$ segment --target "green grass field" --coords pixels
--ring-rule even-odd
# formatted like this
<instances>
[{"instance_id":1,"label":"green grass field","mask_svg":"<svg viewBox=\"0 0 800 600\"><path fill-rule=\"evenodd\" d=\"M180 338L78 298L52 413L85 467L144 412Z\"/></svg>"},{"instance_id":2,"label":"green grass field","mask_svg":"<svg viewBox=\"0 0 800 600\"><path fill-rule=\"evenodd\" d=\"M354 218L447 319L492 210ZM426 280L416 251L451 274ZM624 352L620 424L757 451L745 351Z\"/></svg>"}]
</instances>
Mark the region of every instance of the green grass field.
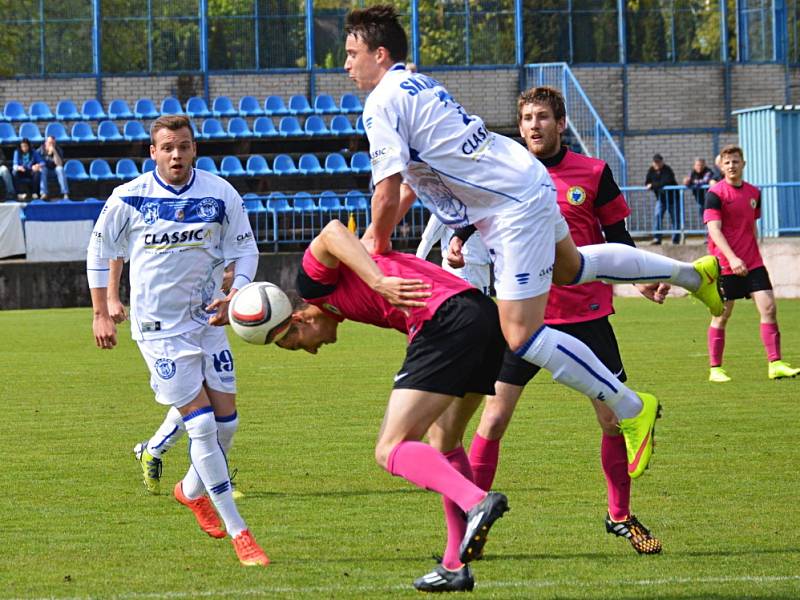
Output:
<instances>
[{"instance_id":1,"label":"green grass field","mask_svg":"<svg viewBox=\"0 0 800 600\"><path fill-rule=\"evenodd\" d=\"M125 326L118 349L104 353L93 347L89 309L0 312L2 376L4 468L0 472L2 529L0 549L0 598L110 598L143 599L288 597L353 598L419 597L409 584L433 566L430 555L443 549L444 528L439 497L390 476L375 465L371 454L394 372L402 364L403 335L351 324L341 326L338 345L324 347L318 356L250 346L233 339L239 385L240 429L230 458L246 496L239 508L273 563L266 569L240 567L228 540L213 540L200 532L190 513L166 493L158 497L145 496L130 448L155 430L165 411L152 400L146 368ZM632 388L657 393L664 407L651 469L633 485L633 510L665 543L662 556L637 556L626 542L604 533L605 483L599 464L599 432L589 402L541 375L528 387L502 449L496 489L507 493L512 510L493 529L485 560L475 564L476 598L800 598L800 513L798 491L800 380L768 381L754 306L741 301L729 330L725 365L734 381L724 386L706 383L706 313L688 299L671 299L660 309L640 299L620 299L615 324ZM785 359L800 365L800 301L778 303ZM162 489L169 491L187 467L186 443L182 442L166 456Z\"/></svg>"}]
</instances>

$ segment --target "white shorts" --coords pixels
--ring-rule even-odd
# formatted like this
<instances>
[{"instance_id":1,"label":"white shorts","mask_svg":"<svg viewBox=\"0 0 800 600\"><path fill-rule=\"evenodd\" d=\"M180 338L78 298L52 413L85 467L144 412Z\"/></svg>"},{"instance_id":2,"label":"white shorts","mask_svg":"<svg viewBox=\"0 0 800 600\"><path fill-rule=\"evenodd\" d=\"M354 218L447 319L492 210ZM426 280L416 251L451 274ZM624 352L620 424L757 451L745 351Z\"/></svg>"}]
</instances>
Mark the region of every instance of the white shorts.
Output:
<instances>
[{"instance_id":1,"label":"white shorts","mask_svg":"<svg viewBox=\"0 0 800 600\"><path fill-rule=\"evenodd\" d=\"M558 208L555 188L544 184L537 193L526 202L510 204L505 209L475 223L493 260L496 296L500 300L519 300L535 297L548 292L551 285L555 253L555 244L569 235L569 228Z\"/></svg>"},{"instance_id":2,"label":"white shorts","mask_svg":"<svg viewBox=\"0 0 800 600\"><path fill-rule=\"evenodd\" d=\"M185 333L160 339L139 341L137 343L151 374L150 383L158 403L178 408L185 405L197 397L204 383L211 389L227 393L236 393L236 383L233 359L224 327L204 326Z\"/></svg>"},{"instance_id":3,"label":"white shorts","mask_svg":"<svg viewBox=\"0 0 800 600\"><path fill-rule=\"evenodd\" d=\"M485 295L490 295L491 264L473 264L467 263L463 268L454 268L450 267L445 258L442 263L443 269L463 279L478 289Z\"/></svg>"}]
</instances>

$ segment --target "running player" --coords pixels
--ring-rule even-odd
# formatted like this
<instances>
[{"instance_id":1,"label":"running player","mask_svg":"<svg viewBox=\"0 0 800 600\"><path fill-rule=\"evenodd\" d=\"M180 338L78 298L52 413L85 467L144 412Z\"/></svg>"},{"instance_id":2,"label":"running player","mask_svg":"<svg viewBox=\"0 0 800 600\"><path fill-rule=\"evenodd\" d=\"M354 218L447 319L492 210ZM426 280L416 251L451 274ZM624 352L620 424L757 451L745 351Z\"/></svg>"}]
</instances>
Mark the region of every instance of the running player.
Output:
<instances>
[{"instance_id":1,"label":"running player","mask_svg":"<svg viewBox=\"0 0 800 600\"><path fill-rule=\"evenodd\" d=\"M468 564L482 550L490 525L508 509L505 495L483 491L473 483L468 458L460 442L466 424L485 394L492 394L505 347L495 303L466 282L429 262L406 253L390 252L370 257L361 242L336 219L327 224L305 252L297 278L297 291L306 303L293 312L292 323L284 337L276 342L279 347L316 354L323 344L336 343L338 324L345 319L397 330L407 334L409 342L404 363L396 375L375 451L377 463L393 475L402 477L414 485L440 493L444 498L449 544L443 563L466 590L473 580ZM439 450L419 441L444 412L453 412L451 420L458 423L459 430L445 432L453 446Z\"/></svg>"},{"instance_id":2,"label":"running player","mask_svg":"<svg viewBox=\"0 0 800 600\"><path fill-rule=\"evenodd\" d=\"M737 299L752 297L760 316L760 335L768 357L768 378L773 379L793 377L800 373L800 369L792 367L781 358L780 337L776 314L776 305L769 276L758 248L756 222L760 215L760 190L743 180L744 159L742 148L731 145L724 147L720 153L723 180L711 187L706 194L704 218L709 234L708 246L711 253L718 257L722 266L722 285L726 301L722 315L713 317L708 332L708 348L710 364L709 381L717 383L729 382L731 378L721 366L725 341L725 330Z\"/></svg>"},{"instance_id":3,"label":"running player","mask_svg":"<svg viewBox=\"0 0 800 600\"><path fill-rule=\"evenodd\" d=\"M242 199L228 183L212 174L191 168L196 151L190 120L182 116L162 116L151 125L151 152L157 168L113 190L94 228L87 255L87 270L94 312L93 331L98 348L111 349L116 345L116 326L107 309L108 261L129 256L131 264L131 331L149 368L157 402L178 409L189 437L191 465L185 478L175 485L175 499L192 510L201 528L212 537L230 536L240 562L245 565L268 565L268 558L255 541L239 513L232 496L225 455L236 429L234 364L224 329L229 299L239 287L252 280L257 265L258 253ZM230 295L223 297L219 291L224 265L235 261L235 277ZM214 414L233 414L226 426L219 426Z\"/></svg>"},{"instance_id":4,"label":"running player","mask_svg":"<svg viewBox=\"0 0 800 600\"><path fill-rule=\"evenodd\" d=\"M467 113L438 81L425 75L406 72L403 63L408 51L407 37L392 6L378 5L348 13L346 21L346 72L360 89L369 92L362 117L370 144L373 183L371 238L377 251L387 251L391 232L406 210L400 210L400 185L405 180L424 204L448 227L475 224L492 256L501 326L509 347L524 360L550 371L556 380L593 398L603 400L618 418L625 440L630 476L639 477L649 461L658 406L655 396L637 394L623 385L581 341L542 324L551 282L577 284L601 279L615 281L668 281L686 288L708 305L713 315L722 313L722 302L717 289L718 263L712 256L700 260L695 266L619 244L600 244L577 249L558 210L553 185L544 167L516 142L489 131L479 117Z\"/></svg>"}]
</instances>

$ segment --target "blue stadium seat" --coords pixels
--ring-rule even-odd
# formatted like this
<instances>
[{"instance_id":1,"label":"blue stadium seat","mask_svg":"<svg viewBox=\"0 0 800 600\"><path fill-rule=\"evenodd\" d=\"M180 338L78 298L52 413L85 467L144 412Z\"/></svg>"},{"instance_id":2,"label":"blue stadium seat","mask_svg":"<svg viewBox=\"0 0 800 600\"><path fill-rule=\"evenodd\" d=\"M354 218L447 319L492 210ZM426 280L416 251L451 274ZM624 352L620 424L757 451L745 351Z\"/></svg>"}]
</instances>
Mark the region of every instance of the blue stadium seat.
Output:
<instances>
[{"instance_id":1,"label":"blue stadium seat","mask_svg":"<svg viewBox=\"0 0 800 600\"><path fill-rule=\"evenodd\" d=\"M292 205L293 210L297 212L305 212L316 211L317 208L312 197L308 192L301 191L294 194Z\"/></svg>"},{"instance_id":2,"label":"blue stadium seat","mask_svg":"<svg viewBox=\"0 0 800 600\"><path fill-rule=\"evenodd\" d=\"M316 155L312 154L303 154L300 158L298 164L298 169L301 174L306 175L314 175L321 174L325 172L320 164Z\"/></svg>"},{"instance_id":3,"label":"blue stadium seat","mask_svg":"<svg viewBox=\"0 0 800 600\"><path fill-rule=\"evenodd\" d=\"M363 112L363 107L359 98L353 94L348 93L342 95L339 106L342 113L359 113Z\"/></svg>"},{"instance_id":4,"label":"blue stadium seat","mask_svg":"<svg viewBox=\"0 0 800 600\"><path fill-rule=\"evenodd\" d=\"M11 101L6 103L3 112L6 121L28 121L31 119L20 102Z\"/></svg>"},{"instance_id":5,"label":"blue stadium seat","mask_svg":"<svg viewBox=\"0 0 800 600\"><path fill-rule=\"evenodd\" d=\"M334 135L353 135L355 131L347 117L343 115L336 115L331 119L330 126L331 133Z\"/></svg>"},{"instance_id":6,"label":"blue stadium seat","mask_svg":"<svg viewBox=\"0 0 800 600\"><path fill-rule=\"evenodd\" d=\"M129 158L122 158L117 163L115 167L115 172L117 179L124 180L130 180L138 177L140 173L137 166L133 160Z\"/></svg>"},{"instance_id":7,"label":"blue stadium seat","mask_svg":"<svg viewBox=\"0 0 800 600\"><path fill-rule=\"evenodd\" d=\"M259 117L255 119L253 129L255 137L268 137L277 136L278 132L275 128L271 118L269 117Z\"/></svg>"},{"instance_id":8,"label":"blue stadium seat","mask_svg":"<svg viewBox=\"0 0 800 600\"><path fill-rule=\"evenodd\" d=\"M290 115L305 115L312 114L314 111L305 95L294 95L290 97L288 107Z\"/></svg>"},{"instance_id":9,"label":"blue stadium seat","mask_svg":"<svg viewBox=\"0 0 800 600\"><path fill-rule=\"evenodd\" d=\"M124 139L128 141L146 141L150 139L148 134L140 121L128 121L124 124L123 133Z\"/></svg>"},{"instance_id":10,"label":"blue stadium seat","mask_svg":"<svg viewBox=\"0 0 800 600\"><path fill-rule=\"evenodd\" d=\"M195 96L188 99L186 106L186 113L193 118L206 118L212 116L212 114L208 107L204 98Z\"/></svg>"},{"instance_id":11,"label":"blue stadium seat","mask_svg":"<svg viewBox=\"0 0 800 600\"><path fill-rule=\"evenodd\" d=\"M110 141L120 141L124 139L117 126L113 121L105 120L98 123L97 136L98 140L103 142Z\"/></svg>"},{"instance_id":12,"label":"blue stadium seat","mask_svg":"<svg viewBox=\"0 0 800 600\"><path fill-rule=\"evenodd\" d=\"M297 118L291 116L281 118L279 125L279 135L283 137L296 136L300 136L305 135L304 131L301 127Z\"/></svg>"},{"instance_id":13,"label":"blue stadium seat","mask_svg":"<svg viewBox=\"0 0 800 600\"><path fill-rule=\"evenodd\" d=\"M325 124L322 118L316 115L311 115L306 120L304 126L305 134L311 136L330 135L330 131Z\"/></svg>"},{"instance_id":14,"label":"blue stadium seat","mask_svg":"<svg viewBox=\"0 0 800 600\"><path fill-rule=\"evenodd\" d=\"M156 165L155 161L151 158L146 158L142 161L141 172L144 173L149 172L154 170Z\"/></svg>"},{"instance_id":15,"label":"blue stadium seat","mask_svg":"<svg viewBox=\"0 0 800 600\"><path fill-rule=\"evenodd\" d=\"M360 114L356 121L355 127L355 131L357 133L355 134L366 135L365 129L363 124L363 120L361 115Z\"/></svg>"},{"instance_id":16,"label":"blue stadium seat","mask_svg":"<svg viewBox=\"0 0 800 600\"><path fill-rule=\"evenodd\" d=\"M340 109L336 104L332 96L325 94L320 94L315 98L314 105L314 112L317 114L332 114L339 113Z\"/></svg>"},{"instance_id":17,"label":"blue stadium seat","mask_svg":"<svg viewBox=\"0 0 800 600\"><path fill-rule=\"evenodd\" d=\"M114 120L126 120L135 118L133 113L127 103L127 102L121 99L114 99L109 103L108 111L109 119Z\"/></svg>"},{"instance_id":18,"label":"blue stadium seat","mask_svg":"<svg viewBox=\"0 0 800 600\"><path fill-rule=\"evenodd\" d=\"M61 143L70 142L72 141L63 124L58 122L53 122L48 124L45 130L45 137L53 136L57 142Z\"/></svg>"},{"instance_id":19,"label":"blue stadium seat","mask_svg":"<svg viewBox=\"0 0 800 600\"><path fill-rule=\"evenodd\" d=\"M16 132L14 128L10 123L6 122L0 122L0 143L17 143L20 139Z\"/></svg>"},{"instance_id":20,"label":"blue stadium seat","mask_svg":"<svg viewBox=\"0 0 800 600\"><path fill-rule=\"evenodd\" d=\"M185 113L178 99L174 97L165 97L162 101L160 107L160 112L162 115L169 114L177 115L181 115L185 114Z\"/></svg>"},{"instance_id":21,"label":"blue stadium seat","mask_svg":"<svg viewBox=\"0 0 800 600\"><path fill-rule=\"evenodd\" d=\"M361 191L355 190L351 190L346 193L344 203L345 208L353 210L367 210L369 206L367 198Z\"/></svg>"},{"instance_id":22,"label":"blue stadium seat","mask_svg":"<svg viewBox=\"0 0 800 600\"><path fill-rule=\"evenodd\" d=\"M78 122L73 124L71 132L71 137L74 142L93 142L98 140L89 123L83 122Z\"/></svg>"},{"instance_id":23,"label":"blue stadium seat","mask_svg":"<svg viewBox=\"0 0 800 600\"><path fill-rule=\"evenodd\" d=\"M242 196L243 201L246 209L248 213L256 213L267 212L262 199L258 194L250 192L252 193L247 193Z\"/></svg>"},{"instance_id":24,"label":"blue stadium seat","mask_svg":"<svg viewBox=\"0 0 800 600\"><path fill-rule=\"evenodd\" d=\"M363 151L359 151L352 155L350 165L351 171L355 173L369 173L371 170L371 164L369 154Z\"/></svg>"},{"instance_id":25,"label":"blue stadium seat","mask_svg":"<svg viewBox=\"0 0 800 600\"><path fill-rule=\"evenodd\" d=\"M64 171L68 179L73 180L87 180L89 177L82 162L75 159L66 160L64 167Z\"/></svg>"},{"instance_id":26,"label":"blue stadium seat","mask_svg":"<svg viewBox=\"0 0 800 600\"><path fill-rule=\"evenodd\" d=\"M242 165L238 157L229 155L223 158L219 169L220 173L223 177L231 177L244 176L247 174Z\"/></svg>"},{"instance_id":27,"label":"blue stadium seat","mask_svg":"<svg viewBox=\"0 0 800 600\"><path fill-rule=\"evenodd\" d=\"M81 111L82 117L85 120L103 120L109 118L99 101L95 99L89 99L83 103Z\"/></svg>"},{"instance_id":28,"label":"blue stadium seat","mask_svg":"<svg viewBox=\"0 0 800 600\"><path fill-rule=\"evenodd\" d=\"M246 120L240 117L234 117L229 120L228 125L228 136L234 138L246 138L253 137L253 133L249 127Z\"/></svg>"},{"instance_id":29,"label":"blue stadium seat","mask_svg":"<svg viewBox=\"0 0 800 600\"><path fill-rule=\"evenodd\" d=\"M215 117L231 117L238 116L238 112L230 98L226 96L220 96L215 98L212 107L212 112Z\"/></svg>"},{"instance_id":30,"label":"blue stadium seat","mask_svg":"<svg viewBox=\"0 0 800 600\"><path fill-rule=\"evenodd\" d=\"M112 171L108 162L103 159L95 159L91 161L89 171L89 177L95 181L105 181L115 179L116 177Z\"/></svg>"},{"instance_id":31,"label":"blue stadium seat","mask_svg":"<svg viewBox=\"0 0 800 600\"><path fill-rule=\"evenodd\" d=\"M19 130L19 138L28 138L31 144L40 144L45 141L37 124L29 122L25 122L20 125Z\"/></svg>"},{"instance_id":32,"label":"blue stadium seat","mask_svg":"<svg viewBox=\"0 0 800 600\"><path fill-rule=\"evenodd\" d=\"M200 137L202 139L215 139L226 138L227 134L219 120L215 118L210 118L203 121L202 126L202 131Z\"/></svg>"},{"instance_id":33,"label":"blue stadium seat","mask_svg":"<svg viewBox=\"0 0 800 600\"><path fill-rule=\"evenodd\" d=\"M342 209L341 199L340 199L339 195L332 191L327 190L320 193L319 200L319 209L330 211Z\"/></svg>"},{"instance_id":34,"label":"blue stadium seat","mask_svg":"<svg viewBox=\"0 0 800 600\"><path fill-rule=\"evenodd\" d=\"M244 96L239 99L238 112L241 117L255 117L262 116L265 114L263 109L260 104L259 100L253 96Z\"/></svg>"},{"instance_id":35,"label":"blue stadium seat","mask_svg":"<svg viewBox=\"0 0 800 600\"><path fill-rule=\"evenodd\" d=\"M290 156L286 154L279 154L274 159L272 167L274 174L279 175L297 175L299 172Z\"/></svg>"},{"instance_id":36,"label":"blue stadium seat","mask_svg":"<svg viewBox=\"0 0 800 600\"><path fill-rule=\"evenodd\" d=\"M36 101L31 104L28 112L32 121L50 121L56 118L47 103L42 101Z\"/></svg>"},{"instance_id":37,"label":"blue stadium seat","mask_svg":"<svg viewBox=\"0 0 800 600\"><path fill-rule=\"evenodd\" d=\"M246 173L250 176L264 176L272 174L272 172L265 158L260 155L253 155L248 158L246 166Z\"/></svg>"},{"instance_id":38,"label":"blue stadium seat","mask_svg":"<svg viewBox=\"0 0 800 600\"><path fill-rule=\"evenodd\" d=\"M212 158L205 156L197 158L195 167L200 170L203 170L212 173L216 175L221 175L215 164Z\"/></svg>"},{"instance_id":39,"label":"blue stadium seat","mask_svg":"<svg viewBox=\"0 0 800 600\"><path fill-rule=\"evenodd\" d=\"M337 153L331 153L333 154L328 154L325 160L325 172L329 174L336 174L349 173L350 170L343 156Z\"/></svg>"},{"instance_id":40,"label":"blue stadium seat","mask_svg":"<svg viewBox=\"0 0 800 600\"><path fill-rule=\"evenodd\" d=\"M283 98L279 96L269 96L265 99L264 108L264 114L268 116L281 116L288 115L289 111L284 102Z\"/></svg>"},{"instance_id":41,"label":"blue stadium seat","mask_svg":"<svg viewBox=\"0 0 800 600\"><path fill-rule=\"evenodd\" d=\"M287 196L281 192L271 192L266 200L266 208L268 211L279 212L286 212L292 210L288 202Z\"/></svg>"},{"instance_id":42,"label":"blue stadium seat","mask_svg":"<svg viewBox=\"0 0 800 600\"><path fill-rule=\"evenodd\" d=\"M82 115L78 112L77 108L73 102L69 100L60 100L56 107L56 118L61 121L68 120L82 120Z\"/></svg>"},{"instance_id":43,"label":"blue stadium seat","mask_svg":"<svg viewBox=\"0 0 800 600\"><path fill-rule=\"evenodd\" d=\"M134 108L134 116L138 119L153 119L157 118L161 115L156 108L152 100L148 98L141 98L136 101Z\"/></svg>"}]
</instances>

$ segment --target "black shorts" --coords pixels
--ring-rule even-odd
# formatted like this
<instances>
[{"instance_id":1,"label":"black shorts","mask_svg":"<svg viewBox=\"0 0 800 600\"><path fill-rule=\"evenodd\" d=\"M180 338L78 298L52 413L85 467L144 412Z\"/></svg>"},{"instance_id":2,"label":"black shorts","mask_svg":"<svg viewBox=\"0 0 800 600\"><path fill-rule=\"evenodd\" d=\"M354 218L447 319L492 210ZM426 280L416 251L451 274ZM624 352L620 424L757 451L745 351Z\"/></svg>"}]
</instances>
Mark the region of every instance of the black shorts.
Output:
<instances>
[{"instance_id":1,"label":"black shorts","mask_svg":"<svg viewBox=\"0 0 800 600\"><path fill-rule=\"evenodd\" d=\"M400 370L395 376L394 389L411 389L462 397L468 393L494 395L494 387L503 359L505 343L500 327L497 307L491 299L476 290L469 290L449 298L439 307L431 320L425 323L408 347L405 360Z\"/></svg>"},{"instance_id":2,"label":"black shorts","mask_svg":"<svg viewBox=\"0 0 800 600\"><path fill-rule=\"evenodd\" d=\"M773 289L766 268L762 266L748 272L747 276L741 276L730 274L721 276L721 286L723 291L723 295L726 300L733 300L745 298L750 298L750 294L753 292Z\"/></svg>"},{"instance_id":3,"label":"black shorts","mask_svg":"<svg viewBox=\"0 0 800 600\"><path fill-rule=\"evenodd\" d=\"M627 378L622 362L617 341L612 327L607 316L594 320L569 324L548 325L553 329L561 331L581 340L620 381L625 382ZM506 349L502 367L497 381L513 385L524 386L539 372L540 367L528 362Z\"/></svg>"}]
</instances>

